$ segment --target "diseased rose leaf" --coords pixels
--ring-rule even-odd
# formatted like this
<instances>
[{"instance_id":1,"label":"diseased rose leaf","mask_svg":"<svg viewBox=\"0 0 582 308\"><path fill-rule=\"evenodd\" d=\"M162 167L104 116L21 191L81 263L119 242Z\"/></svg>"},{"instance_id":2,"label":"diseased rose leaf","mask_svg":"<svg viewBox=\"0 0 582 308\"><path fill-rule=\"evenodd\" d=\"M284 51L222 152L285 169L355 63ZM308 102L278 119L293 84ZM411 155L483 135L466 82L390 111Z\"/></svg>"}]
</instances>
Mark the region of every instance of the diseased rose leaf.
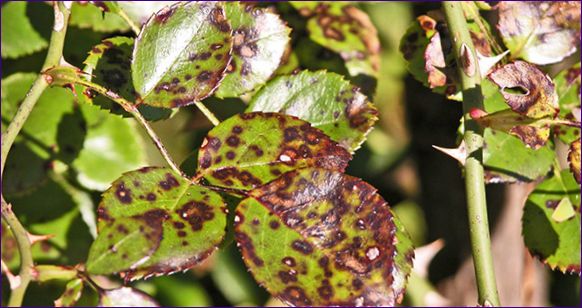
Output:
<instances>
[{"instance_id":1,"label":"diseased rose leaf","mask_svg":"<svg viewBox=\"0 0 582 308\"><path fill-rule=\"evenodd\" d=\"M149 1L145 2L141 1L115 1L116 10L122 11L131 20L140 26L146 23L151 16L165 7L175 4L180 1Z\"/></svg>"},{"instance_id":2,"label":"diseased rose leaf","mask_svg":"<svg viewBox=\"0 0 582 308\"><path fill-rule=\"evenodd\" d=\"M99 306L102 307L159 307L160 305L151 297L145 293L137 289L129 287L122 287L117 289L104 290L99 292Z\"/></svg>"},{"instance_id":3,"label":"diseased rose leaf","mask_svg":"<svg viewBox=\"0 0 582 308\"><path fill-rule=\"evenodd\" d=\"M276 297L286 303L295 306L393 306L401 300L414 253L410 239L388 205L373 187L359 179L334 171L312 168L308 168L289 172L268 184L251 191L248 198L239 203L235 217L235 237L246 264L257 281Z\"/></svg>"},{"instance_id":4,"label":"diseased rose leaf","mask_svg":"<svg viewBox=\"0 0 582 308\"><path fill-rule=\"evenodd\" d=\"M17 58L28 55L46 48L48 44L47 40L36 31L26 14L27 2L15 2L6 3L2 5L1 50L1 58Z\"/></svg>"},{"instance_id":5,"label":"diseased rose leaf","mask_svg":"<svg viewBox=\"0 0 582 308\"><path fill-rule=\"evenodd\" d=\"M314 2L292 1L291 3L299 12L303 16L309 18L307 22L307 27L311 39L317 43L339 54L345 62L347 70L351 76L356 76L361 74L373 76L377 76L379 68L380 60L379 56L380 50L380 43L378 37L377 31L367 14L349 3L335 2Z\"/></svg>"},{"instance_id":6,"label":"diseased rose leaf","mask_svg":"<svg viewBox=\"0 0 582 308\"><path fill-rule=\"evenodd\" d=\"M513 58L521 58L535 64L544 65L558 62L575 52L579 43L580 29L580 2L576 1L515 2L511 1L501 1L497 6L499 15L498 28L504 43L511 52Z\"/></svg>"},{"instance_id":7,"label":"diseased rose leaf","mask_svg":"<svg viewBox=\"0 0 582 308\"><path fill-rule=\"evenodd\" d=\"M297 55L295 51L291 48L291 44L288 44L286 48L282 57L280 65L274 73L274 76L287 75L292 73L299 68L299 60Z\"/></svg>"},{"instance_id":8,"label":"diseased rose leaf","mask_svg":"<svg viewBox=\"0 0 582 308\"><path fill-rule=\"evenodd\" d=\"M250 102L246 112L260 111L265 112L279 112L294 116L311 123L315 127L320 129L331 138L352 153L361 146L377 119L377 109L357 87L353 86L340 75L323 71L312 72L304 71L296 75L282 76L271 81L254 96Z\"/></svg>"},{"instance_id":9,"label":"diseased rose leaf","mask_svg":"<svg viewBox=\"0 0 582 308\"><path fill-rule=\"evenodd\" d=\"M64 293L54 302L55 307L69 307L74 306L81 296L83 290L84 284L82 278L77 278L67 282Z\"/></svg>"},{"instance_id":10,"label":"diseased rose leaf","mask_svg":"<svg viewBox=\"0 0 582 308\"><path fill-rule=\"evenodd\" d=\"M198 153L198 172L209 184L217 186L238 189L251 189L264 184L276 178L287 171L313 166L334 170L343 171L352 157L348 152L318 129L313 127L307 122L294 117L276 113L251 112L236 115L222 122L208 133Z\"/></svg>"},{"instance_id":11,"label":"diseased rose leaf","mask_svg":"<svg viewBox=\"0 0 582 308\"><path fill-rule=\"evenodd\" d=\"M573 66L560 72L554 79L556 91L559 98L559 112L558 116L563 119L574 121L580 121L581 115L581 102L580 98L581 72L580 63L578 63ZM580 127L556 126L553 129L554 134L558 136L561 140L567 144L569 144L580 137Z\"/></svg>"},{"instance_id":12,"label":"diseased rose leaf","mask_svg":"<svg viewBox=\"0 0 582 308\"><path fill-rule=\"evenodd\" d=\"M483 113L481 115L477 108L470 112L471 117L482 126L506 132L517 137L528 147L534 149L538 149L546 144L550 135L550 125L552 121L546 118L542 119L532 119L514 112L508 109L489 114Z\"/></svg>"},{"instance_id":13,"label":"diseased rose leaf","mask_svg":"<svg viewBox=\"0 0 582 308\"><path fill-rule=\"evenodd\" d=\"M103 12L99 7L86 3L73 2L71 9L71 16L69 22L70 25L76 26L82 29L91 29L97 32L125 32L130 29L129 25L119 16L110 12Z\"/></svg>"},{"instance_id":14,"label":"diseased rose leaf","mask_svg":"<svg viewBox=\"0 0 582 308\"><path fill-rule=\"evenodd\" d=\"M545 117L553 117L557 114L558 100L554 84L550 78L536 67L536 66L523 61L515 61L517 62L507 64L495 70L489 74L488 78L501 88L501 92L507 103L513 111L533 119L537 119Z\"/></svg>"},{"instance_id":15,"label":"diseased rose leaf","mask_svg":"<svg viewBox=\"0 0 582 308\"><path fill-rule=\"evenodd\" d=\"M132 53L134 42L133 38L123 37L114 37L106 39L100 44L93 47L88 56L84 62L85 66L83 70L88 74L84 77L93 82L103 86L131 102L135 102L137 97L130 70ZM78 92L83 93L83 97L86 102L92 103L110 111L115 114L119 114L125 117L132 117L120 105L107 98L100 95L95 96L94 92L82 87ZM138 106L138 108L146 120L153 121L167 118L173 113L171 109L148 106L143 104Z\"/></svg>"},{"instance_id":16,"label":"diseased rose leaf","mask_svg":"<svg viewBox=\"0 0 582 308\"><path fill-rule=\"evenodd\" d=\"M309 123L294 117L281 114L253 112L236 115L222 122L208 133L199 151L198 160L198 172L209 184L217 186L238 189L251 189L264 184L291 170L312 166L335 170L343 171L351 157L348 152L318 129L313 127Z\"/></svg>"},{"instance_id":17,"label":"diseased rose leaf","mask_svg":"<svg viewBox=\"0 0 582 308\"><path fill-rule=\"evenodd\" d=\"M581 139L579 138L570 144L568 155L568 161L570 169L574 177L579 184L581 183Z\"/></svg>"},{"instance_id":18,"label":"diseased rose leaf","mask_svg":"<svg viewBox=\"0 0 582 308\"><path fill-rule=\"evenodd\" d=\"M212 94L224 77L227 66L231 59L232 40L231 36L232 32L221 3L215 2L190 2L176 4L165 8L153 15L144 26L135 43L131 66L133 84L139 96L137 100L151 106L170 108L188 105L205 98Z\"/></svg>"},{"instance_id":19,"label":"diseased rose leaf","mask_svg":"<svg viewBox=\"0 0 582 308\"><path fill-rule=\"evenodd\" d=\"M277 15L261 8L255 8L252 4L233 2L227 2L225 6L226 16L233 29L233 48L232 59L228 66L227 73L216 92L217 97L237 97L251 91L265 83L279 66L286 47L290 39L288 35L291 31Z\"/></svg>"},{"instance_id":20,"label":"diseased rose leaf","mask_svg":"<svg viewBox=\"0 0 582 308\"><path fill-rule=\"evenodd\" d=\"M563 170L560 174L545 180L529 195L524 210L522 221L523 234L526 245L532 254L548 265L553 269L558 269L563 272L580 274L580 192L579 187L571 173L567 170ZM555 220L561 215L554 215L557 208L564 198L568 198L571 206L576 214L562 221Z\"/></svg>"},{"instance_id":21,"label":"diseased rose leaf","mask_svg":"<svg viewBox=\"0 0 582 308\"><path fill-rule=\"evenodd\" d=\"M166 168L149 167L127 173L113 183L110 189L105 192L98 210L98 236L91 248L87 263L87 270L93 274L102 274L121 273L127 279L137 279L154 275L168 274L188 269L208 257L222 240L225 234L226 220L225 205L220 195L204 187L192 184Z\"/></svg>"},{"instance_id":22,"label":"diseased rose leaf","mask_svg":"<svg viewBox=\"0 0 582 308\"><path fill-rule=\"evenodd\" d=\"M523 142L516 137L501 131L486 128L484 131L484 140L485 144L483 152L483 159L485 170L485 178L487 183L494 183L532 181L544 176L549 172L554 161L555 155L554 150L547 144L535 150L531 148L526 147Z\"/></svg>"}]
</instances>

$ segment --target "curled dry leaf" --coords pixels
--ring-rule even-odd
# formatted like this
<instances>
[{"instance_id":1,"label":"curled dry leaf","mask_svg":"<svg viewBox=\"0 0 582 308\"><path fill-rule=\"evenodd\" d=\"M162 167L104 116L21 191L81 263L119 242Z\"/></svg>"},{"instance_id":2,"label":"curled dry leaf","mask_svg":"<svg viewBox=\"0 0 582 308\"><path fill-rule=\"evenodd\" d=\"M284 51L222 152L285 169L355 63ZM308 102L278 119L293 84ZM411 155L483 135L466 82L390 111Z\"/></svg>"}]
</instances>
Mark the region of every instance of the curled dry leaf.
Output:
<instances>
[{"instance_id":1,"label":"curled dry leaf","mask_svg":"<svg viewBox=\"0 0 582 308\"><path fill-rule=\"evenodd\" d=\"M199 151L198 159L199 163L198 172L209 184L227 188L242 189L251 189L264 184L291 170L312 166L329 169L343 171L351 157L346 150L318 129L313 127L307 122L294 117L275 113L252 112L236 115L222 122L208 133Z\"/></svg>"},{"instance_id":2,"label":"curled dry leaf","mask_svg":"<svg viewBox=\"0 0 582 308\"><path fill-rule=\"evenodd\" d=\"M131 66L133 82L138 95L138 100L148 105L168 108L188 105L205 98L212 94L225 76L227 66L231 60L232 40L232 31L224 11L223 5L218 2L190 2L176 4L165 8L153 15L144 26L135 43Z\"/></svg>"},{"instance_id":3,"label":"curled dry leaf","mask_svg":"<svg viewBox=\"0 0 582 308\"><path fill-rule=\"evenodd\" d=\"M206 188L192 184L174 173L168 168L147 167L127 173L113 183L111 187L103 195L103 199L98 209L98 236L90 249L87 265L88 272L95 274L108 274L122 272L126 279L131 279L171 273L188 269L202 261L212 253L225 236L226 216L226 206L220 195Z\"/></svg>"},{"instance_id":4,"label":"curled dry leaf","mask_svg":"<svg viewBox=\"0 0 582 308\"><path fill-rule=\"evenodd\" d=\"M580 29L580 1L549 1L539 2L517 1L501 1L497 6L499 14L498 28L502 38L514 58L521 58L532 63L543 65L558 62L575 52L579 43Z\"/></svg>"},{"instance_id":5,"label":"curled dry leaf","mask_svg":"<svg viewBox=\"0 0 582 308\"><path fill-rule=\"evenodd\" d=\"M401 300L414 253L411 241L400 222L393 214L388 205L373 187L359 179L335 171L313 168L308 168L287 173L268 184L251 191L248 198L239 203L235 217L235 237L246 264L257 281L283 302L297 306L392 306Z\"/></svg>"},{"instance_id":6,"label":"curled dry leaf","mask_svg":"<svg viewBox=\"0 0 582 308\"><path fill-rule=\"evenodd\" d=\"M548 116L552 117L557 114L558 100L554 84L550 78L536 67L536 66L523 61L515 61L517 62L507 64L494 71L489 75L489 79L501 88L501 92L507 103L513 111L530 118L537 119ZM526 93L519 93L522 91Z\"/></svg>"},{"instance_id":7,"label":"curled dry leaf","mask_svg":"<svg viewBox=\"0 0 582 308\"><path fill-rule=\"evenodd\" d=\"M360 74L376 76L379 69L380 60L379 56L380 50L380 43L378 37L377 31L367 14L350 4L339 2L305 2L295 1L291 3L299 12L302 16L309 17L307 24L311 39L317 43L330 49L339 54L346 63L346 68L351 76L356 76Z\"/></svg>"},{"instance_id":8,"label":"curled dry leaf","mask_svg":"<svg viewBox=\"0 0 582 308\"><path fill-rule=\"evenodd\" d=\"M574 176L574 177L579 184L581 183L581 140L580 138L571 143L569 150L568 157L569 166Z\"/></svg>"}]
</instances>

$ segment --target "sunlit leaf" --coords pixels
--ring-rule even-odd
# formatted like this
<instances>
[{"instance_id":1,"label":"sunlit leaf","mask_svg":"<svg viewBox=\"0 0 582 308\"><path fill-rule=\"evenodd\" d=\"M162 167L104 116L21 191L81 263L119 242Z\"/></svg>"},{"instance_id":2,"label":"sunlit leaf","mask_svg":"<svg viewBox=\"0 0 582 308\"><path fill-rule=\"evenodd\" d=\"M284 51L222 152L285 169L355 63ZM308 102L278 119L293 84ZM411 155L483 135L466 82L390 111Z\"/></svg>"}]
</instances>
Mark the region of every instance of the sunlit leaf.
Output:
<instances>
[{"instance_id":1,"label":"sunlit leaf","mask_svg":"<svg viewBox=\"0 0 582 308\"><path fill-rule=\"evenodd\" d=\"M134 288L128 287L122 287L117 289L105 290L99 292L99 306L102 307L159 307L159 304L155 300L145 293Z\"/></svg>"},{"instance_id":2,"label":"sunlit leaf","mask_svg":"<svg viewBox=\"0 0 582 308\"><path fill-rule=\"evenodd\" d=\"M132 53L134 42L133 38L123 37L113 37L105 40L91 49L88 56L84 62L85 66L83 71L87 73L87 79L102 86L112 91L131 102L135 102L137 97L133 84L133 80L130 70ZM116 114L120 114L126 117L131 116L118 104L105 97L98 95L90 90L85 89L80 91L83 95L82 97L88 102L95 104ZM137 107L147 120L153 121L168 118L172 111L166 108L159 108L141 104Z\"/></svg>"},{"instance_id":3,"label":"sunlit leaf","mask_svg":"<svg viewBox=\"0 0 582 308\"><path fill-rule=\"evenodd\" d=\"M502 38L514 58L521 58L532 63L543 65L558 62L575 52L579 43L580 29L580 1L547 1L543 2L509 1L501 1L497 6L499 15L498 28Z\"/></svg>"},{"instance_id":4,"label":"sunlit leaf","mask_svg":"<svg viewBox=\"0 0 582 308\"><path fill-rule=\"evenodd\" d=\"M550 125L553 121L546 119L532 119L514 112L508 109L489 114L482 112L477 109L475 109L470 112L471 117L482 126L506 132L517 137L528 147L534 149L538 149L546 144L550 135Z\"/></svg>"},{"instance_id":5,"label":"sunlit leaf","mask_svg":"<svg viewBox=\"0 0 582 308\"><path fill-rule=\"evenodd\" d=\"M291 305L304 306L394 306L403 294L406 278L410 272L413 253L411 241L386 203L373 187L359 179L334 171L308 168L287 173L275 181L250 192L249 197L239 204L235 218L236 239L248 267L258 282L269 290L274 296Z\"/></svg>"},{"instance_id":6,"label":"sunlit leaf","mask_svg":"<svg viewBox=\"0 0 582 308\"><path fill-rule=\"evenodd\" d=\"M160 11L145 24L135 44L131 66L133 82L141 102L152 106L169 108L187 105L211 95L224 77L227 66L231 59L232 40L231 35L231 28L226 18L222 4L215 2L190 2L177 4L165 8Z\"/></svg>"},{"instance_id":7,"label":"sunlit leaf","mask_svg":"<svg viewBox=\"0 0 582 308\"><path fill-rule=\"evenodd\" d=\"M580 121L581 115L580 91L581 79L580 73L581 73L580 63L578 63L573 66L562 71L554 78L555 87L559 98L559 117L562 118L573 121L574 120ZM579 138L580 138L580 127L575 127L557 126L553 128L553 132L564 142L568 144Z\"/></svg>"},{"instance_id":8,"label":"sunlit leaf","mask_svg":"<svg viewBox=\"0 0 582 308\"><path fill-rule=\"evenodd\" d=\"M580 195L579 187L569 170L565 170L543 182L529 195L525 206L522 220L523 234L526 245L532 254L548 265L553 269L558 269L563 272L575 273L580 274ZM562 198L568 198L571 205L574 209L575 215L570 215L566 220L558 221L554 218L563 218L565 213L554 214L559 204L564 202Z\"/></svg>"},{"instance_id":9,"label":"sunlit leaf","mask_svg":"<svg viewBox=\"0 0 582 308\"><path fill-rule=\"evenodd\" d=\"M99 32L124 32L130 29L128 24L120 17L115 14L108 12L103 12L97 7L86 2L85 3L73 2L71 9L71 16L69 21L70 25L76 26L83 29L87 28Z\"/></svg>"},{"instance_id":10,"label":"sunlit leaf","mask_svg":"<svg viewBox=\"0 0 582 308\"><path fill-rule=\"evenodd\" d=\"M78 301L81 296L83 289L83 280L79 277L68 282L65 288L64 292L54 303L56 307L70 307L74 305Z\"/></svg>"},{"instance_id":11,"label":"sunlit leaf","mask_svg":"<svg viewBox=\"0 0 582 308\"><path fill-rule=\"evenodd\" d=\"M247 111L279 112L295 116L310 123L321 130L349 151L354 152L361 144L377 119L377 110L359 90L359 89L343 79L341 75L320 71L314 72L304 71L296 75L282 76L277 78L270 82L254 96L249 104Z\"/></svg>"},{"instance_id":12,"label":"sunlit leaf","mask_svg":"<svg viewBox=\"0 0 582 308\"><path fill-rule=\"evenodd\" d=\"M216 92L217 97L237 97L256 88L265 83L278 67L289 40L290 29L286 26L279 16L264 9L256 8L249 4L240 4L236 2L230 2L225 5L226 16L233 29L233 56L227 70L227 74Z\"/></svg>"},{"instance_id":13,"label":"sunlit leaf","mask_svg":"<svg viewBox=\"0 0 582 308\"><path fill-rule=\"evenodd\" d=\"M28 3L15 1L3 4L2 7L1 48L1 54L2 58L16 58L31 54L44 49L48 46L47 40L40 35L34 28L27 16L26 11Z\"/></svg>"},{"instance_id":14,"label":"sunlit leaf","mask_svg":"<svg viewBox=\"0 0 582 308\"><path fill-rule=\"evenodd\" d=\"M146 1L148 2L141 1L115 1L117 6L119 10L123 11L132 21L141 26L146 23L151 16L165 7L175 4L180 1Z\"/></svg>"},{"instance_id":15,"label":"sunlit leaf","mask_svg":"<svg viewBox=\"0 0 582 308\"><path fill-rule=\"evenodd\" d=\"M568 154L568 161L569 165L574 177L579 184L581 183L581 140L580 138L571 143Z\"/></svg>"},{"instance_id":16,"label":"sunlit leaf","mask_svg":"<svg viewBox=\"0 0 582 308\"><path fill-rule=\"evenodd\" d=\"M536 119L549 116L552 117L557 114L558 100L554 84L551 79L542 72L536 66L523 61L515 61L517 62L507 64L493 71L488 77L501 88L501 92L507 103L513 111L530 118Z\"/></svg>"},{"instance_id":17,"label":"sunlit leaf","mask_svg":"<svg viewBox=\"0 0 582 308\"><path fill-rule=\"evenodd\" d=\"M295 1L290 3L298 10L301 15L308 17L307 26L311 39L317 43L337 53L344 59L347 68L351 76L356 76L360 74L376 76L378 72L380 61L379 57L380 49L380 44L375 26L371 22L367 14L349 3L335 2L311 2Z\"/></svg>"},{"instance_id":18,"label":"sunlit leaf","mask_svg":"<svg viewBox=\"0 0 582 308\"><path fill-rule=\"evenodd\" d=\"M127 173L113 183L110 189L105 192L98 210L98 228L99 234L90 251L87 263L87 270L94 274L106 274L123 272L127 280L170 273L188 269L209 256L224 237L226 222L225 205L220 195L200 186L194 185L175 174L170 169L150 167Z\"/></svg>"},{"instance_id":19,"label":"sunlit leaf","mask_svg":"<svg viewBox=\"0 0 582 308\"><path fill-rule=\"evenodd\" d=\"M291 116L273 113L263 113L255 112L236 115L222 122L208 133L199 151L199 173L212 185L240 189L249 189L262 185L288 171L309 166L315 166L328 169L343 171L351 157L347 151L328 137L318 129L312 127L309 123Z\"/></svg>"}]
</instances>

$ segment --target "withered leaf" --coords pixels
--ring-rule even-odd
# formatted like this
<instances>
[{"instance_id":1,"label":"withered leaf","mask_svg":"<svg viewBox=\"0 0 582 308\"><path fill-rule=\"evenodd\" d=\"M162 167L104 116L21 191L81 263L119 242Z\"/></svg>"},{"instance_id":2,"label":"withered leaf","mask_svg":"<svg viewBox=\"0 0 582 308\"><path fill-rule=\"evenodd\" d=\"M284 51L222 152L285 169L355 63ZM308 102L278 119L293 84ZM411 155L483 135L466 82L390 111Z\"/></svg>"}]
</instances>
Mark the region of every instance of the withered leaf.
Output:
<instances>
[{"instance_id":1,"label":"withered leaf","mask_svg":"<svg viewBox=\"0 0 582 308\"><path fill-rule=\"evenodd\" d=\"M571 143L569 150L568 157L569 166L574 176L574 177L579 184L581 183L581 140L580 138Z\"/></svg>"}]
</instances>

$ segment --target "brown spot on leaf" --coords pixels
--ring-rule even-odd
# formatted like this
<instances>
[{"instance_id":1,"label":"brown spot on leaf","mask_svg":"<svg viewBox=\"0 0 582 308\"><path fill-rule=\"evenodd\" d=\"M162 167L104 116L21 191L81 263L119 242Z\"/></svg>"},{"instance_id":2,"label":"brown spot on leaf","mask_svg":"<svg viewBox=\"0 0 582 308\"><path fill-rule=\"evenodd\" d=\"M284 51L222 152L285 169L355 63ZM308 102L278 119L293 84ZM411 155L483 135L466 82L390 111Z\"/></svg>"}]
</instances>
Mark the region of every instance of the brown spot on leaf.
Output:
<instances>
[{"instance_id":1,"label":"brown spot on leaf","mask_svg":"<svg viewBox=\"0 0 582 308\"><path fill-rule=\"evenodd\" d=\"M175 11L175 7L174 6L170 6L164 8L155 15L155 21L159 23L164 23L173 15Z\"/></svg>"},{"instance_id":2,"label":"brown spot on leaf","mask_svg":"<svg viewBox=\"0 0 582 308\"><path fill-rule=\"evenodd\" d=\"M119 182L116 186L115 194L117 198L121 203L125 204L129 204L132 202L132 198L131 191L125 187L125 186L124 182Z\"/></svg>"},{"instance_id":3,"label":"brown spot on leaf","mask_svg":"<svg viewBox=\"0 0 582 308\"><path fill-rule=\"evenodd\" d=\"M313 246L309 243L305 241L300 240L296 240L292 242L291 247L295 250L305 255L308 255L312 253L313 251Z\"/></svg>"},{"instance_id":4,"label":"brown spot on leaf","mask_svg":"<svg viewBox=\"0 0 582 308\"><path fill-rule=\"evenodd\" d=\"M215 217L214 211L211 207L204 203L194 201L190 201L182 206L180 209L176 210L176 213L191 226L191 229L195 232L201 230L203 227L204 222L211 220Z\"/></svg>"}]
</instances>

